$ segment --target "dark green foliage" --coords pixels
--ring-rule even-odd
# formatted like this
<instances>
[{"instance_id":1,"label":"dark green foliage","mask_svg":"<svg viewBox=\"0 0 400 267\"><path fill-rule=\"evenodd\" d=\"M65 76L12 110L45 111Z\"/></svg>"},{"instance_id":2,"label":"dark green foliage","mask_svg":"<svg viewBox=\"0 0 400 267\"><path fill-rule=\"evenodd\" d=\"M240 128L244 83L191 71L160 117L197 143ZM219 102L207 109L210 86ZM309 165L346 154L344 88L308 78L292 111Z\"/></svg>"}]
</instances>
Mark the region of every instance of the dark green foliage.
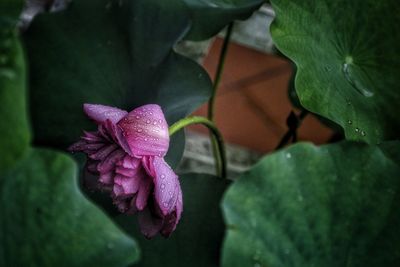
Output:
<instances>
[{"instance_id":1,"label":"dark green foliage","mask_svg":"<svg viewBox=\"0 0 400 267\"><path fill-rule=\"evenodd\" d=\"M381 146L373 146L352 142L342 142L337 144L318 147L308 144L298 144L264 158L250 171L246 173L228 190L223 202L225 217L228 228L223 255L223 266L231 267L262 266L274 267L285 266L369 266L373 267L388 266L399 266L400 260L400 212L400 160L397 155L400 148L400 142L391 142Z\"/></svg>"}]
</instances>

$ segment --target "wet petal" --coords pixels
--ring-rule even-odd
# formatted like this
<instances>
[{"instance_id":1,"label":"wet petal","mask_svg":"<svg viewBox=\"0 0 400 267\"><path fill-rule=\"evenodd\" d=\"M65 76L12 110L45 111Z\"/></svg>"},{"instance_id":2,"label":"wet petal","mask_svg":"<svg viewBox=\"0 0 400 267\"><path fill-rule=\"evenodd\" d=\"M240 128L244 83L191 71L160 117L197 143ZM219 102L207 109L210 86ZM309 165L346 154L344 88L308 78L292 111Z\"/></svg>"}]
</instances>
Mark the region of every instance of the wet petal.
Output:
<instances>
[{"instance_id":1,"label":"wet petal","mask_svg":"<svg viewBox=\"0 0 400 267\"><path fill-rule=\"evenodd\" d=\"M141 161L142 163L142 165L149 176L154 177L156 176L153 163L154 157L150 156L144 156Z\"/></svg>"},{"instance_id":2,"label":"wet petal","mask_svg":"<svg viewBox=\"0 0 400 267\"><path fill-rule=\"evenodd\" d=\"M178 198L175 207L174 211L167 216L165 217L164 222L163 229L162 227L161 233L164 237L168 237L175 230L178 223L181 217L181 216L183 209L183 205L182 192L180 189L178 193Z\"/></svg>"},{"instance_id":3,"label":"wet petal","mask_svg":"<svg viewBox=\"0 0 400 267\"><path fill-rule=\"evenodd\" d=\"M118 122L118 125L121 129L124 137L132 153L137 156L159 156L161 157L165 155L169 146L169 140L168 125L160 106L152 104L139 107L130 112L130 113Z\"/></svg>"},{"instance_id":4,"label":"wet petal","mask_svg":"<svg viewBox=\"0 0 400 267\"><path fill-rule=\"evenodd\" d=\"M121 149L117 149L111 153L104 159L98 164L97 169L100 173L107 172L111 171L111 170L115 169L115 164L123 158L126 153Z\"/></svg>"},{"instance_id":5,"label":"wet petal","mask_svg":"<svg viewBox=\"0 0 400 267\"><path fill-rule=\"evenodd\" d=\"M140 173L143 173L143 176L140 183L138 193L137 192L136 206L138 210L142 210L146 207L150 193L152 186L152 179L142 172Z\"/></svg>"},{"instance_id":6,"label":"wet petal","mask_svg":"<svg viewBox=\"0 0 400 267\"><path fill-rule=\"evenodd\" d=\"M180 189L178 192L178 197L175 208L176 209L177 217L178 222L180 218L183 210L183 201L182 192Z\"/></svg>"},{"instance_id":7,"label":"wet petal","mask_svg":"<svg viewBox=\"0 0 400 267\"><path fill-rule=\"evenodd\" d=\"M104 159L111 153L116 149L117 149L118 146L114 144L110 145L107 145L103 147L103 148L99 150L94 153L89 153L88 155L90 159L97 160L102 160Z\"/></svg>"},{"instance_id":8,"label":"wet petal","mask_svg":"<svg viewBox=\"0 0 400 267\"><path fill-rule=\"evenodd\" d=\"M141 161L140 159L126 155L121 162L118 163L118 165L124 167L122 168L134 169L138 168L139 164L140 166Z\"/></svg>"},{"instance_id":9,"label":"wet petal","mask_svg":"<svg viewBox=\"0 0 400 267\"><path fill-rule=\"evenodd\" d=\"M181 190L179 182L178 177L164 160L164 158L154 157L153 164L155 175L153 178L154 186L154 192L156 203L158 204L161 211L164 216L170 213L174 209L179 195Z\"/></svg>"},{"instance_id":10,"label":"wet petal","mask_svg":"<svg viewBox=\"0 0 400 267\"><path fill-rule=\"evenodd\" d=\"M128 114L126 111L114 107L104 106L106 105L90 104L84 104L83 108L88 117L98 123L102 123L108 120L115 124Z\"/></svg>"},{"instance_id":11,"label":"wet petal","mask_svg":"<svg viewBox=\"0 0 400 267\"><path fill-rule=\"evenodd\" d=\"M176 229L176 226L178 221L176 212L174 211L164 218L164 222L163 226L161 230L161 234L165 237L169 237L172 232Z\"/></svg>"},{"instance_id":12,"label":"wet petal","mask_svg":"<svg viewBox=\"0 0 400 267\"><path fill-rule=\"evenodd\" d=\"M135 194L138 191L141 180L141 177L137 176L138 177L128 177L121 175L116 175L114 179L114 191L115 197L127 196Z\"/></svg>"},{"instance_id":13,"label":"wet petal","mask_svg":"<svg viewBox=\"0 0 400 267\"><path fill-rule=\"evenodd\" d=\"M125 155L123 159L118 162L115 171L118 174L129 177L133 177L137 175L138 175L138 171L140 171L141 167L140 162L141 164L141 160L137 158L132 157L128 155Z\"/></svg>"},{"instance_id":14,"label":"wet petal","mask_svg":"<svg viewBox=\"0 0 400 267\"><path fill-rule=\"evenodd\" d=\"M69 151L74 152L81 152L81 151L86 153L98 150L104 146L104 144L102 143L88 143L88 142L84 140L81 140L71 145L68 149Z\"/></svg>"},{"instance_id":15,"label":"wet petal","mask_svg":"<svg viewBox=\"0 0 400 267\"><path fill-rule=\"evenodd\" d=\"M135 169L130 169L122 167L116 167L116 171L115 169L116 174L118 174L128 177L132 177L136 175L139 170L137 169L139 168Z\"/></svg>"},{"instance_id":16,"label":"wet petal","mask_svg":"<svg viewBox=\"0 0 400 267\"><path fill-rule=\"evenodd\" d=\"M156 216L152 213L148 207L147 208L140 212L139 212L138 216L138 220L141 232L147 238L151 238L155 236L161 229L163 225L163 219Z\"/></svg>"},{"instance_id":17,"label":"wet petal","mask_svg":"<svg viewBox=\"0 0 400 267\"><path fill-rule=\"evenodd\" d=\"M90 132L84 131L84 137L83 135L82 139L87 141L90 142L102 142L105 140L96 132Z\"/></svg>"},{"instance_id":18,"label":"wet petal","mask_svg":"<svg viewBox=\"0 0 400 267\"><path fill-rule=\"evenodd\" d=\"M113 182L113 176L112 172L106 172L108 173L104 173L100 174L99 182L105 185L111 185Z\"/></svg>"}]
</instances>

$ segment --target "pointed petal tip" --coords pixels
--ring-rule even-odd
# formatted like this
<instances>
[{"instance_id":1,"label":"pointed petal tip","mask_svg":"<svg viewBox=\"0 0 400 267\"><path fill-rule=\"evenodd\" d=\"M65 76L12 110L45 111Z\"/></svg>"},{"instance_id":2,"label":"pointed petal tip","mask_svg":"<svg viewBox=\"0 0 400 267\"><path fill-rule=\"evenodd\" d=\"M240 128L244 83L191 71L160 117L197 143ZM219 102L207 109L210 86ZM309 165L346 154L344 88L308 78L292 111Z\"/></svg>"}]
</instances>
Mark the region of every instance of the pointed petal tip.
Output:
<instances>
[{"instance_id":1,"label":"pointed petal tip","mask_svg":"<svg viewBox=\"0 0 400 267\"><path fill-rule=\"evenodd\" d=\"M181 194L181 189L178 177L175 173L165 161L163 158L155 157L154 158L152 163L154 172L153 180L154 184L154 193L155 199L163 215L166 216L172 212L175 208Z\"/></svg>"},{"instance_id":2,"label":"pointed petal tip","mask_svg":"<svg viewBox=\"0 0 400 267\"><path fill-rule=\"evenodd\" d=\"M129 113L125 111L114 107L113 107L97 104L92 104L86 103L83 105L83 109L86 115L91 119L98 123L103 123L107 120L110 120L114 125Z\"/></svg>"}]
</instances>

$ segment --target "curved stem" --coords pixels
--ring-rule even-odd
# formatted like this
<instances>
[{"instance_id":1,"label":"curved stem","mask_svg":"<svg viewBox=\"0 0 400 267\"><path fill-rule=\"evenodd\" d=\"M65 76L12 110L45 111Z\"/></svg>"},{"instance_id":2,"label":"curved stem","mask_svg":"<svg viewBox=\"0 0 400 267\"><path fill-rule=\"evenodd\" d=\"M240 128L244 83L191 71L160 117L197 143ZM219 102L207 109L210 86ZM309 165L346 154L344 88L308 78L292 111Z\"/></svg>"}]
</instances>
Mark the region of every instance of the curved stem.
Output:
<instances>
[{"instance_id":1,"label":"curved stem","mask_svg":"<svg viewBox=\"0 0 400 267\"><path fill-rule=\"evenodd\" d=\"M210 131L216 142L217 146L216 154L217 158L218 173L222 178L226 178L226 158L224 144L222 136L217 128L213 122L204 117L196 116L187 117L178 121L169 127L169 132L170 136L171 136L178 131L189 125L196 124L202 124L207 127Z\"/></svg>"}]
</instances>

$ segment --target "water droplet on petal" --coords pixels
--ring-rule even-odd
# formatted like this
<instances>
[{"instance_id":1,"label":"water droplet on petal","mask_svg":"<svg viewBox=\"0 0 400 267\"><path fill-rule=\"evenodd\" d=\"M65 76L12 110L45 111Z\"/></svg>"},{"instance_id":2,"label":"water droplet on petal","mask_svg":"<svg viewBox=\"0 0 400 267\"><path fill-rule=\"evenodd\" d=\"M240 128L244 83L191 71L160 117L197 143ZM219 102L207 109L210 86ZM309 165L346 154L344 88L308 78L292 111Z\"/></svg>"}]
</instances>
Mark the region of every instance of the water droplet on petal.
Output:
<instances>
[{"instance_id":1,"label":"water droplet on petal","mask_svg":"<svg viewBox=\"0 0 400 267\"><path fill-rule=\"evenodd\" d=\"M163 202L163 206L166 208L169 207L169 203L167 202Z\"/></svg>"},{"instance_id":2,"label":"water droplet on petal","mask_svg":"<svg viewBox=\"0 0 400 267\"><path fill-rule=\"evenodd\" d=\"M140 116L138 115L134 117L137 119L140 119Z\"/></svg>"},{"instance_id":3,"label":"water droplet on petal","mask_svg":"<svg viewBox=\"0 0 400 267\"><path fill-rule=\"evenodd\" d=\"M166 175L165 177L165 174L161 174L161 179L165 179Z\"/></svg>"},{"instance_id":4,"label":"water droplet on petal","mask_svg":"<svg viewBox=\"0 0 400 267\"><path fill-rule=\"evenodd\" d=\"M165 184L163 182L160 186L161 189L163 190L165 188Z\"/></svg>"},{"instance_id":5,"label":"water droplet on petal","mask_svg":"<svg viewBox=\"0 0 400 267\"><path fill-rule=\"evenodd\" d=\"M150 120L146 120L146 123L149 124L150 124Z\"/></svg>"},{"instance_id":6,"label":"water droplet on petal","mask_svg":"<svg viewBox=\"0 0 400 267\"><path fill-rule=\"evenodd\" d=\"M137 129L137 132L140 133L144 130L141 129Z\"/></svg>"},{"instance_id":7,"label":"water droplet on petal","mask_svg":"<svg viewBox=\"0 0 400 267\"><path fill-rule=\"evenodd\" d=\"M148 141L148 138L145 138L144 141Z\"/></svg>"}]
</instances>

